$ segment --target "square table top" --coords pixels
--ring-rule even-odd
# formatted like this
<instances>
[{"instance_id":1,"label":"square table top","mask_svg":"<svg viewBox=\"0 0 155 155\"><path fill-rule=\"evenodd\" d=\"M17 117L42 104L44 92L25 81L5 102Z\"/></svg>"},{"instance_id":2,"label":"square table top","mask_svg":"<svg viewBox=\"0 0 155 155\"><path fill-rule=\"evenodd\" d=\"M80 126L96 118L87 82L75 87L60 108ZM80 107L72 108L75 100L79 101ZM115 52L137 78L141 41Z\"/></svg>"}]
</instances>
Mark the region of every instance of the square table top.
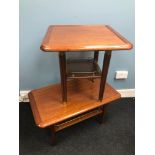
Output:
<instances>
[{"instance_id":1,"label":"square table top","mask_svg":"<svg viewBox=\"0 0 155 155\"><path fill-rule=\"evenodd\" d=\"M41 45L41 49L44 51L49 52L55 52L76 51L93 51L97 50L101 51L110 50L128 50L132 48L132 44L126 39L117 32L114 29L107 25L50 25L48 29Z\"/></svg>"}]
</instances>

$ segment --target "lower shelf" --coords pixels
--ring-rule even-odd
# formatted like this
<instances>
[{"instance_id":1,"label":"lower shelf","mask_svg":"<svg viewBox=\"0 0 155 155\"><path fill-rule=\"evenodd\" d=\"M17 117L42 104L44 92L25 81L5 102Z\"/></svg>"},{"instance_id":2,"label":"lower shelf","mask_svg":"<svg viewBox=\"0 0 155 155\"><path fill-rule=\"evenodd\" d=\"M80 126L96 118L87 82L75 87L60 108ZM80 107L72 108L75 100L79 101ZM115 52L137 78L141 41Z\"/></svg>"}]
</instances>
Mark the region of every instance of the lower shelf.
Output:
<instances>
[{"instance_id":1,"label":"lower shelf","mask_svg":"<svg viewBox=\"0 0 155 155\"><path fill-rule=\"evenodd\" d=\"M95 79L93 83L87 79L76 79L67 82L67 93L68 101L65 105L62 101L61 90L61 84L56 84L45 87L31 91L28 95L29 95L30 103L36 125L42 128L44 128L64 121L89 111L93 110L102 106L118 99L121 97L119 93L113 88L108 84L106 83L104 95L102 101L98 101L98 95L99 91L100 79ZM74 120L73 124L75 122L78 120Z\"/></svg>"},{"instance_id":2,"label":"lower shelf","mask_svg":"<svg viewBox=\"0 0 155 155\"><path fill-rule=\"evenodd\" d=\"M58 131L70 126L85 120L97 115L101 114L103 112L101 108L96 108L98 109L95 109L91 111L85 113L75 117L76 118L72 118L64 121L65 122L59 123L54 125L55 131Z\"/></svg>"}]
</instances>

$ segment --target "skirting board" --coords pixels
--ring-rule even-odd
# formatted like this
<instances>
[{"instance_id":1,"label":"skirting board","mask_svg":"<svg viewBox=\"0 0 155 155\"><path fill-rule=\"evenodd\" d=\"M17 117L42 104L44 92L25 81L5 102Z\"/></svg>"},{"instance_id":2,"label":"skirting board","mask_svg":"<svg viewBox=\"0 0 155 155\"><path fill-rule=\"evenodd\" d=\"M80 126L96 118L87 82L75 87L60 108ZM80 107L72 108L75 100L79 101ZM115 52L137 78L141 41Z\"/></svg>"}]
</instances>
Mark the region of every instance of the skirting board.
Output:
<instances>
[{"instance_id":1,"label":"skirting board","mask_svg":"<svg viewBox=\"0 0 155 155\"><path fill-rule=\"evenodd\" d=\"M121 95L122 98L129 97L135 97L135 89L120 89L118 90L117 90ZM31 91L29 90L22 90L21 92L20 90L19 102L29 102L28 93Z\"/></svg>"}]
</instances>

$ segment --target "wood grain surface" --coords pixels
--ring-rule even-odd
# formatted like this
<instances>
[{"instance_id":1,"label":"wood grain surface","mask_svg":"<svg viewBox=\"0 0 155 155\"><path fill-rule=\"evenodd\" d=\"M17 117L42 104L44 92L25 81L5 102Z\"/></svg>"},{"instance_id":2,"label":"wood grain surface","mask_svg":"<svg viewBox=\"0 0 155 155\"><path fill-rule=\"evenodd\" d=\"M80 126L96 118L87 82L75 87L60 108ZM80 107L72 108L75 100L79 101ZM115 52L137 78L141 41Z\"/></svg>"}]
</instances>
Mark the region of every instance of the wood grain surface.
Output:
<instances>
[{"instance_id":1,"label":"wood grain surface","mask_svg":"<svg viewBox=\"0 0 155 155\"><path fill-rule=\"evenodd\" d=\"M98 101L99 88L100 80L96 78L94 82L92 82L87 79L81 79L79 80L72 80L67 82L68 96L68 102L65 104L63 104L61 94L61 85L57 84L45 87L31 91L29 94L30 103L34 118L37 126L41 127L42 128L61 122L65 120L83 113L89 111L118 99L121 97L119 93L108 84L106 84L104 96L102 101Z\"/></svg>"},{"instance_id":2,"label":"wood grain surface","mask_svg":"<svg viewBox=\"0 0 155 155\"><path fill-rule=\"evenodd\" d=\"M41 45L41 49L44 51L48 52L52 52L77 51L93 51L97 50L101 51L108 50L128 50L132 48L132 44L126 39L117 32L111 27L107 25L50 25L48 29Z\"/></svg>"}]
</instances>

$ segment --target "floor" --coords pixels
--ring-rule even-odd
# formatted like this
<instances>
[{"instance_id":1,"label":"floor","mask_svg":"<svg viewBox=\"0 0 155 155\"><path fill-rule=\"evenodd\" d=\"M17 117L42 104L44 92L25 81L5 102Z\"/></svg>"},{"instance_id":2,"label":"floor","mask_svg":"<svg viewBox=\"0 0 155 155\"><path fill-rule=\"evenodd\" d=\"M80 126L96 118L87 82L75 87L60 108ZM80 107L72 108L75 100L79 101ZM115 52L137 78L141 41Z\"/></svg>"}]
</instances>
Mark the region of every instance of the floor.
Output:
<instances>
[{"instance_id":1,"label":"floor","mask_svg":"<svg viewBox=\"0 0 155 155\"><path fill-rule=\"evenodd\" d=\"M125 98L112 103L107 106L107 111L104 119L105 119L103 124L99 124L95 118L90 119L63 130L57 133L57 141L58 139L57 145L53 146L51 144L50 133L49 129L41 129L36 126L35 125L29 103L19 103L19 115L20 121L19 119L20 132L19 136L20 146L19 144L20 151L20 155L80 155L135 155L135 98Z\"/></svg>"}]
</instances>

